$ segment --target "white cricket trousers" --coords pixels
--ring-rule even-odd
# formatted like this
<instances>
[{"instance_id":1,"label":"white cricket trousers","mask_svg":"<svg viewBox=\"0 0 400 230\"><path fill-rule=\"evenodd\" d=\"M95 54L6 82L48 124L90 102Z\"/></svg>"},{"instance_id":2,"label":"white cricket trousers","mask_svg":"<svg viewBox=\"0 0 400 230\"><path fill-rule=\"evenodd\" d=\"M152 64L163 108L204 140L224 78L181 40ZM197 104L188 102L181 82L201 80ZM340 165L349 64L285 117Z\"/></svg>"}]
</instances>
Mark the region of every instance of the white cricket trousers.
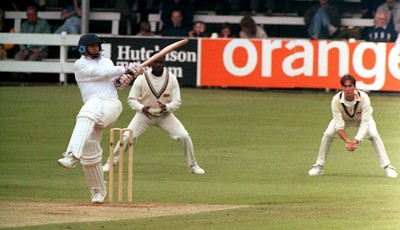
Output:
<instances>
[{"instance_id":1,"label":"white cricket trousers","mask_svg":"<svg viewBox=\"0 0 400 230\"><path fill-rule=\"evenodd\" d=\"M121 102L117 99L109 100L101 100L96 98L92 98L85 103L77 116L77 120L66 152L72 152L74 156L78 159L82 157L84 145L90 140L92 139L100 145L102 129L110 126L115 123L117 119L122 111L122 106ZM100 134L95 134L91 137L93 131L100 132Z\"/></svg>"},{"instance_id":2,"label":"white cricket trousers","mask_svg":"<svg viewBox=\"0 0 400 230\"><path fill-rule=\"evenodd\" d=\"M97 193L106 194L106 186L104 180L104 174L102 168L102 154L103 152L100 144L101 142L103 129L112 125L117 119L122 111L122 105L120 101L116 99L114 100L102 100L94 98L87 101L82 107L77 117L77 120L67 149L67 153L71 150L75 157L79 158L84 171L91 195Z\"/></svg>"},{"instance_id":3,"label":"white cricket trousers","mask_svg":"<svg viewBox=\"0 0 400 230\"><path fill-rule=\"evenodd\" d=\"M383 168L390 164L390 160L389 159L382 140L377 130L375 120L371 117L366 137L370 140L373 146L378 158L380 162L380 166ZM334 126L334 119L329 124L324 134L321 142L317 159L316 164L323 166L325 165L327 157L330 151L331 146L334 138L339 137ZM350 126L359 126L360 123L347 125L347 121L345 129Z\"/></svg>"},{"instance_id":4,"label":"white cricket trousers","mask_svg":"<svg viewBox=\"0 0 400 230\"><path fill-rule=\"evenodd\" d=\"M181 122L175 117L173 113L168 113L159 117L153 116L152 120L147 118L143 112L137 112L133 118L127 128L133 130L134 138L134 142L136 142L140 135L144 133L149 127L153 125L158 127L167 132L171 138L179 143L180 147L184 154L188 168L193 165L197 165L197 163L194 154L194 150L192 141L188 133ZM114 163L117 163L119 160L119 142L118 142L114 151ZM126 150L129 136L129 132L124 132L124 150ZM110 163L108 158L108 163Z\"/></svg>"}]
</instances>

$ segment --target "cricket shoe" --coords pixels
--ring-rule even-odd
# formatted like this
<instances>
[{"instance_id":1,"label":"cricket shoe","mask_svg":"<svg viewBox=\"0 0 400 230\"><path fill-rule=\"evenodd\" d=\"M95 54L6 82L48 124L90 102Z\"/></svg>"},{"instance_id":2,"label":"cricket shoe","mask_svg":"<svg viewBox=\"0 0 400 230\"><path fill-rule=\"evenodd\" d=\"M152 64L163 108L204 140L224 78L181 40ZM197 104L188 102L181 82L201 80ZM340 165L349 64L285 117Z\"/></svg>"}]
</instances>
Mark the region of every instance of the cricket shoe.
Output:
<instances>
[{"instance_id":1,"label":"cricket shoe","mask_svg":"<svg viewBox=\"0 0 400 230\"><path fill-rule=\"evenodd\" d=\"M78 161L78 159L73 156L72 152L68 152L63 154L64 158L58 159L58 164L63 167L68 169L72 169L75 168Z\"/></svg>"},{"instance_id":2,"label":"cricket shoe","mask_svg":"<svg viewBox=\"0 0 400 230\"><path fill-rule=\"evenodd\" d=\"M96 190L95 190L91 198L92 199L92 203L95 204L100 204L104 203L104 199L105 199L107 193L105 191L103 195L100 191Z\"/></svg>"},{"instance_id":3,"label":"cricket shoe","mask_svg":"<svg viewBox=\"0 0 400 230\"><path fill-rule=\"evenodd\" d=\"M110 171L110 165L108 162L102 166L103 173L104 172L106 172ZM117 164L118 163L114 163L114 168Z\"/></svg>"},{"instance_id":4,"label":"cricket shoe","mask_svg":"<svg viewBox=\"0 0 400 230\"><path fill-rule=\"evenodd\" d=\"M385 167L386 175L386 177L393 178L397 178L397 173L394 167L390 165L389 165Z\"/></svg>"},{"instance_id":5,"label":"cricket shoe","mask_svg":"<svg viewBox=\"0 0 400 230\"><path fill-rule=\"evenodd\" d=\"M191 165L189 169L189 173L198 174L205 174L205 171L197 165Z\"/></svg>"},{"instance_id":6,"label":"cricket shoe","mask_svg":"<svg viewBox=\"0 0 400 230\"><path fill-rule=\"evenodd\" d=\"M323 166L319 165L320 164L316 164L312 166L314 167L310 169L308 173L310 177L311 176L322 176L323 174Z\"/></svg>"}]
</instances>

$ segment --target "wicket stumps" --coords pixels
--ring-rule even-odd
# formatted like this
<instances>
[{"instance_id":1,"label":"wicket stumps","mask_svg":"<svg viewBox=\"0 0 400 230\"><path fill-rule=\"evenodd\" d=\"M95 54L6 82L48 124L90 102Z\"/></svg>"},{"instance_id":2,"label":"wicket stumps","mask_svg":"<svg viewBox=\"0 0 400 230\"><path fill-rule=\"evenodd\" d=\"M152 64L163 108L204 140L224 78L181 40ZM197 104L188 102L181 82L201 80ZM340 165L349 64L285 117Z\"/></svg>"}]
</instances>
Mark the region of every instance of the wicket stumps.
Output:
<instances>
[{"instance_id":1,"label":"wicket stumps","mask_svg":"<svg viewBox=\"0 0 400 230\"><path fill-rule=\"evenodd\" d=\"M118 201L123 201L123 182L124 168L123 170L124 164L124 139L123 141L124 132L129 132L128 147L128 191L127 196L128 202L132 202L132 190L133 168L133 142L134 138L132 129L123 128L112 128L110 131L110 158L109 163L110 161L109 180L109 202L113 201L114 197L114 150L115 146L114 141L115 132L119 133L119 158L118 169L119 167L118 176Z\"/></svg>"}]
</instances>

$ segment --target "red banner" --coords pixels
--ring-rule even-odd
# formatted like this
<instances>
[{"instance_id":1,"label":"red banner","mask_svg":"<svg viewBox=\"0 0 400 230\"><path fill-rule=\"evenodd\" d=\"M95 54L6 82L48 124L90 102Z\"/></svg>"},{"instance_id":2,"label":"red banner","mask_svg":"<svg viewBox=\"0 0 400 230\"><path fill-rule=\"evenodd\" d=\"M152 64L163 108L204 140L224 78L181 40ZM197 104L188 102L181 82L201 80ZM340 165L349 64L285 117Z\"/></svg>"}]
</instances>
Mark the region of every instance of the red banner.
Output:
<instances>
[{"instance_id":1,"label":"red banner","mask_svg":"<svg viewBox=\"0 0 400 230\"><path fill-rule=\"evenodd\" d=\"M199 81L199 86L238 87L265 88L319 88L340 89L340 77L348 73L354 76L357 80L357 88L362 90L385 91L395 91L400 92L400 46L392 43L352 42L321 40L309 40L305 39L291 40L256 39L252 40L246 39L201 39L200 52L201 63Z\"/></svg>"}]
</instances>

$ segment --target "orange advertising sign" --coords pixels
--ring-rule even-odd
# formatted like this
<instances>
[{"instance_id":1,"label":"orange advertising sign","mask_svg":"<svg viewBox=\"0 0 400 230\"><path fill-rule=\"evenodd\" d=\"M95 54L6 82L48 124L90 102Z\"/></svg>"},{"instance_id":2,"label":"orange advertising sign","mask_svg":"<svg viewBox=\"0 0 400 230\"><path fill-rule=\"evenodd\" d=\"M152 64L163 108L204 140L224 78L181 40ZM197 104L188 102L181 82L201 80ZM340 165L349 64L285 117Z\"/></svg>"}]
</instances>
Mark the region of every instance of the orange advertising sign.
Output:
<instances>
[{"instance_id":1,"label":"orange advertising sign","mask_svg":"<svg viewBox=\"0 0 400 230\"><path fill-rule=\"evenodd\" d=\"M340 89L340 77L348 73L354 76L357 80L357 88L363 90L386 91L400 91L400 46L393 43L354 42L298 39L294 40L270 39L201 39L200 52L201 63L198 86L266 88L321 88Z\"/></svg>"}]
</instances>

